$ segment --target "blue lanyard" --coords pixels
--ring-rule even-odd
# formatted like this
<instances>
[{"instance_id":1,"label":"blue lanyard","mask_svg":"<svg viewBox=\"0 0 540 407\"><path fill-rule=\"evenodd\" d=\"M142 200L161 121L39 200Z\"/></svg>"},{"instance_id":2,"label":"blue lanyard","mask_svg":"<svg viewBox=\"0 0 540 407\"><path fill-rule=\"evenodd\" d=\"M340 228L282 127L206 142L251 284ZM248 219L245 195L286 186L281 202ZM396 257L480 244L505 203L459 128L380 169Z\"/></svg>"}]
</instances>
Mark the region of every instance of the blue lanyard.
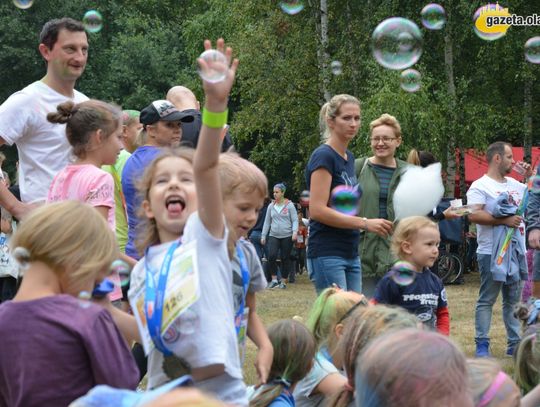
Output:
<instances>
[{"instance_id":1,"label":"blue lanyard","mask_svg":"<svg viewBox=\"0 0 540 407\"><path fill-rule=\"evenodd\" d=\"M245 296L246 298L248 288L250 275L249 274L247 263L244 253L240 246L242 243L238 240L236 247L236 251L240 266L242 278L243 291L240 306L235 316L235 325L237 336L239 335L240 329L245 307Z\"/></svg>"},{"instance_id":2,"label":"blue lanyard","mask_svg":"<svg viewBox=\"0 0 540 407\"><path fill-rule=\"evenodd\" d=\"M173 354L164 344L161 333L162 316L167 280L171 263L173 258L174 251L180 246L180 241L176 240L169 248L163 261L158 277L158 282L157 287L148 262L148 248L145 252L146 291L145 300L145 313L150 335L157 349L167 356Z\"/></svg>"}]
</instances>

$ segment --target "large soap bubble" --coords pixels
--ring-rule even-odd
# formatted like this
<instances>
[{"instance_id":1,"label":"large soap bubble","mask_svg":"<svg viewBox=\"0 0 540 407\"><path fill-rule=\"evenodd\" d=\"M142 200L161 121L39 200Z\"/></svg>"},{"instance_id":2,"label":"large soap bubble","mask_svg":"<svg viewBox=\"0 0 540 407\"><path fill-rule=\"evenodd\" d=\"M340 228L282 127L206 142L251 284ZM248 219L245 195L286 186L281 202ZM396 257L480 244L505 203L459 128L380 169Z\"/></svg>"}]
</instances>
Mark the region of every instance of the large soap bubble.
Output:
<instances>
[{"instance_id":1,"label":"large soap bubble","mask_svg":"<svg viewBox=\"0 0 540 407\"><path fill-rule=\"evenodd\" d=\"M529 39L525 44L525 56L526 60L532 63L536 64L540 64L540 36L536 36Z\"/></svg>"},{"instance_id":2,"label":"large soap bubble","mask_svg":"<svg viewBox=\"0 0 540 407\"><path fill-rule=\"evenodd\" d=\"M373 32L372 37L372 48L373 54L378 63L387 69L401 70L411 66L418 61L422 53L422 47L423 41L421 31L415 23L407 19L399 17L394 17L385 20L378 25Z\"/></svg>"}]
</instances>

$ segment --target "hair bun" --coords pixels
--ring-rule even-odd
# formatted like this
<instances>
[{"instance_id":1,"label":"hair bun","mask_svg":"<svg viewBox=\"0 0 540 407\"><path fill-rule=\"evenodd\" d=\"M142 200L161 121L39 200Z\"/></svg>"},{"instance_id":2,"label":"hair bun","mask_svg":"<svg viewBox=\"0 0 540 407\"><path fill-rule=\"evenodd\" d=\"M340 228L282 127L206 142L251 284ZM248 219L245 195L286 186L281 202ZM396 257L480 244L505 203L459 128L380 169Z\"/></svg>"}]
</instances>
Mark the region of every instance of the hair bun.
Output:
<instances>
[{"instance_id":1,"label":"hair bun","mask_svg":"<svg viewBox=\"0 0 540 407\"><path fill-rule=\"evenodd\" d=\"M29 266L30 258L30 253L27 248L21 247L18 247L14 248L11 254L12 256L17 262L22 270L26 270Z\"/></svg>"}]
</instances>

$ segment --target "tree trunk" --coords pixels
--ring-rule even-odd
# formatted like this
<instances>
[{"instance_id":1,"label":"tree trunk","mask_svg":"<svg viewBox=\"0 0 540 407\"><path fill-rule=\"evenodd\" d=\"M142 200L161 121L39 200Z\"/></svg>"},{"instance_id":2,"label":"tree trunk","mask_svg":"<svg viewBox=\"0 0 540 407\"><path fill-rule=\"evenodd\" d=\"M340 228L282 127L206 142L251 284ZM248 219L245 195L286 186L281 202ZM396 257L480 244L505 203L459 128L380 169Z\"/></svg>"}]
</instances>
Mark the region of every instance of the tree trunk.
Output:
<instances>
[{"instance_id":1,"label":"tree trunk","mask_svg":"<svg viewBox=\"0 0 540 407\"><path fill-rule=\"evenodd\" d=\"M450 123L450 134L446 134L447 156L447 182L446 189L450 197L453 197L455 193L456 159L456 133L457 129L456 102L456 91L454 79L453 54L453 43L450 28L445 29L444 42L445 46L444 51L444 59L445 71L447 78L447 89L450 99L450 115L449 119Z\"/></svg>"},{"instance_id":2,"label":"tree trunk","mask_svg":"<svg viewBox=\"0 0 540 407\"><path fill-rule=\"evenodd\" d=\"M533 110L532 102L533 104L532 95L532 80L530 75L525 75L524 86L524 138L523 142L524 148L524 161L529 162L530 164L532 157L532 108Z\"/></svg>"},{"instance_id":3,"label":"tree trunk","mask_svg":"<svg viewBox=\"0 0 540 407\"><path fill-rule=\"evenodd\" d=\"M320 0L320 44L317 51L317 54L322 76L322 85L321 94L323 95L324 101L329 101L331 97L329 90L330 78L329 65L328 42L328 9L326 0Z\"/></svg>"}]
</instances>

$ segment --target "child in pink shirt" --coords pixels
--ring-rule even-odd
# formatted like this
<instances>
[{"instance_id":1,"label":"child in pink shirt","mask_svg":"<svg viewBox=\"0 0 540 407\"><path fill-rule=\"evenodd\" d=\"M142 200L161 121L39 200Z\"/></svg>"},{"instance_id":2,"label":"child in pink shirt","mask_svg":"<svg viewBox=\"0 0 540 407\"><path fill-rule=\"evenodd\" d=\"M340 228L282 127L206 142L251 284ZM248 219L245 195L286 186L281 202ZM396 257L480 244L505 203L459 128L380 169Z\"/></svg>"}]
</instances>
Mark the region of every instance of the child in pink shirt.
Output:
<instances>
[{"instance_id":1,"label":"child in pink shirt","mask_svg":"<svg viewBox=\"0 0 540 407\"><path fill-rule=\"evenodd\" d=\"M68 165L55 176L49 189L47 202L54 202L66 200L74 200L90 204L104 216L113 232L115 228L114 182L111 175L101 169L101 165L113 165L123 147L121 139L122 135L122 112L119 108L98 100L90 100L77 104L69 100L57 106L57 111L47 115L47 120L52 123L66 123L66 135L76 158L75 162ZM119 300L122 296L119 276L117 272L109 277L115 282L115 289L110 296L110 300ZM136 261L121 253L121 258L133 266Z\"/></svg>"}]
</instances>

